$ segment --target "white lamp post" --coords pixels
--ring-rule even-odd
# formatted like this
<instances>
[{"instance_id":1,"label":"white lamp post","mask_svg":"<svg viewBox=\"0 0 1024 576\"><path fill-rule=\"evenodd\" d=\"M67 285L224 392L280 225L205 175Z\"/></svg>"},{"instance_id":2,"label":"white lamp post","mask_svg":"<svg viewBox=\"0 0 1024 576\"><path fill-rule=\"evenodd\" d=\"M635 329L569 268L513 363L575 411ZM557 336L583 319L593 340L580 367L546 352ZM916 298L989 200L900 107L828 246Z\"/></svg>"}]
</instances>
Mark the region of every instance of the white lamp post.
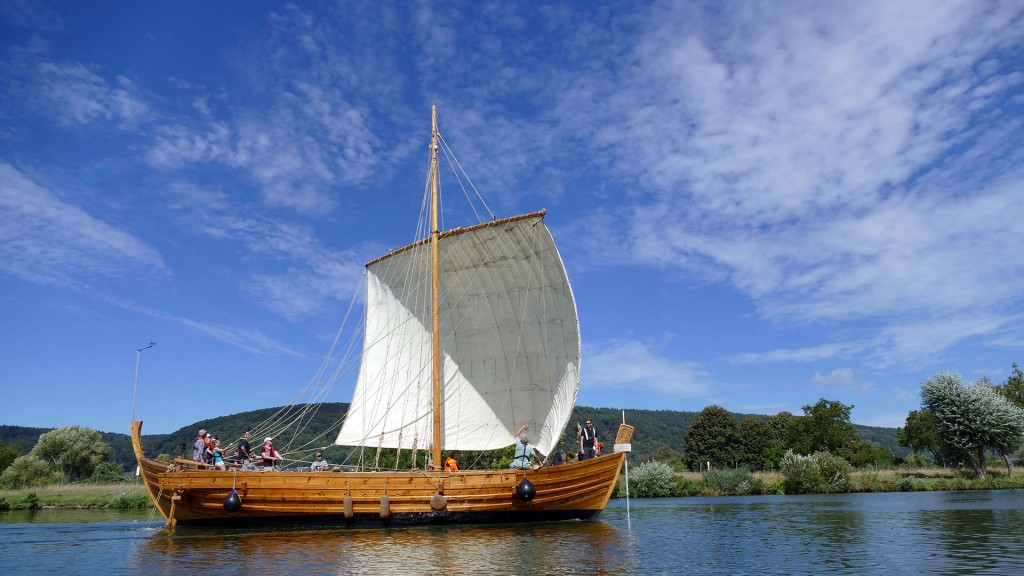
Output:
<instances>
[{"instance_id":1,"label":"white lamp post","mask_svg":"<svg viewBox=\"0 0 1024 576\"><path fill-rule=\"evenodd\" d=\"M135 372L135 379L133 393L133 400L131 421L135 422L136 401L138 381L140 357L142 351L153 347L157 344L154 342L150 342L147 346L137 349L137 354Z\"/></svg>"}]
</instances>

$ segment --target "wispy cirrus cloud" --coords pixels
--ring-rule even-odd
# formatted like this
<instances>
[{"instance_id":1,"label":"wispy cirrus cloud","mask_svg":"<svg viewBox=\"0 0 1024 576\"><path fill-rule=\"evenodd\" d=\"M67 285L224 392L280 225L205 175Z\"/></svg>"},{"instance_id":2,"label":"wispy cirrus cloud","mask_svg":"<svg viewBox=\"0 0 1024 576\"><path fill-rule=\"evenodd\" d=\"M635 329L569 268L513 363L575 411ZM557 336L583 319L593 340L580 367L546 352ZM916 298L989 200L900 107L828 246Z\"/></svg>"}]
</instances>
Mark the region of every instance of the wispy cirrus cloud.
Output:
<instances>
[{"instance_id":1,"label":"wispy cirrus cloud","mask_svg":"<svg viewBox=\"0 0 1024 576\"><path fill-rule=\"evenodd\" d=\"M359 247L343 250L326 247L310 227L292 222L280 214L274 215L235 203L230 195L221 190L178 181L168 188L171 210L181 215L180 222L194 236L212 239L240 247L247 260L257 260L262 264L257 270L243 266L235 279L239 290L258 306L292 321L308 318L323 312L359 291L363 265L369 252Z\"/></svg>"},{"instance_id":2,"label":"wispy cirrus cloud","mask_svg":"<svg viewBox=\"0 0 1024 576\"><path fill-rule=\"evenodd\" d=\"M729 360L741 364L774 363L796 362L801 363L815 362L827 359L849 357L854 354L862 352L868 347L869 343L832 343L815 346L798 348L785 348L759 352L751 352L732 355Z\"/></svg>"},{"instance_id":3,"label":"wispy cirrus cloud","mask_svg":"<svg viewBox=\"0 0 1024 576\"><path fill-rule=\"evenodd\" d=\"M134 122L146 115L150 107L137 95L137 89L131 80L123 76L117 76L112 83L106 80L83 64L71 63L42 62L37 67L31 89L35 104L40 110L52 116L58 123L66 125L86 124L99 120L123 122Z\"/></svg>"},{"instance_id":4,"label":"wispy cirrus cloud","mask_svg":"<svg viewBox=\"0 0 1024 576\"><path fill-rule=\"evenodd\" d=\"M1005 335L1024 288L1024 231L1006 216L1024 192L1020 121L1011 104L1024 94L1024 76L1014 64L1014 49L1024 38L1024 11L1016 4L953 1L934 4L926 15L908 5L872 2L840 7L809 4L784 8L768 3L734 3L727 9L703 9L690 4L665 3L654 9L641 40L611 75L580 82L565 95L566 122L584 131L603 92L609 123L590 131L595 146L606 151L619 179L636 178L647 191L636 195L621 233L602 225L608 215L599 212L580 229L600 230L604 253L617 248L627 254L618 260L676 269L699 281L727 281L754 300L761 315L777 322L822 326L872 319L872 327L838 331L833 344L747 355L744 360L815 359L863 354L889 366L896 357L915 364L964 339ZM951 336L931 330L934 317L974 318Z\"/></svg>"},{"instance_id":5,"label":"wispy cirrus cloud","mask_svg":"<svg viewBox=\"0 0 1024 576\"><path fill-rule=\"evenodd\" d=\"M39 30L54 31L63 29L64 25L61 17L53 10L28 0L10 0L0 4L0 20L8 25Z\"/></svg>"},{"instance_id":6,"label":"wispy cirrus cloud","mask_svg":"<svg viewBox=\"0 0 1024 576\"><path fill-rule=\"evenodd\" d=\"M225 324L205 322L140 305L137 303L112 297L101 298L111 304L171 324L180 326L192 332L198 333L217 341L260 355L273 355L300 358L307 358L308 354L302 350L281 342L250 326L234 326Z\"/></svg>"},{"instance_id":7,"label":"wispy cirrus cloud","mask_svg":"<svg viewBox=\"0 0 1024 576\"><path fill-rule=\"evenodd\" d=\"M9 104L9 108L43 120L47 123L66 128L108 124L118 129L133 129L151 118L151 108L144 91L128 76L107 70L92 63L58 59L51 54L49 41L36 33L20 43L13 43L6 47L4 60L0 62L0 70L3 74L0 84L0 93ZM24 122L24 117L11 117L11 121ZM9 110L0 111L1 119Z\"/></svg>"},{"instance_id":8,"label":"wispy cirrus cloud","mask_svg":"<svg viewBox=\"0 0 1024 576\"><path fill-rule=\"evenodd\" d=\"M9 164L0 161L0 267L10 274L35 283L81 288L89 285L93 278L125 277L140 271L165 276L170 275L170 271L158 251L131 233L118 228L59 198Z\"/></svg>"},{"instance_id":9,"label":"wispy cirrus cloud","mask_svg":"<svg viewBox=\"0 0 1024 576\"><path fill-rule=\"evenodd\" d=\"M357 187L370 182L380 169L393 161L393 149L406 150L407 142L383 144L377 134L380 122L389 118L389 111L378 108L375 93L391 78L399 78L399 73L388 75L397 62L381 62L382 69L369 68L364 60L366 52L345 49L352 42L366 43L372 40L339 29L331 19L315 18L310 12L289 4L269 16L266 29L249 44L247 53L229 56L227 64L238 72L233 89L251 92L244 104L226 107L216 116L209 115L210 103L205 87L175 80L175 85L191 97L197 117L175 119L158 126L145 157L152 166L169 171L183 171L191 167L216 166L236 170L248 177L258 187L263 201L271 207L285 207L307 214L325 214L339 205L338 187ZM230 90L217 98L231 98ZM380 82L370 83L368 76Z\"/></svg>"}]
</instances>

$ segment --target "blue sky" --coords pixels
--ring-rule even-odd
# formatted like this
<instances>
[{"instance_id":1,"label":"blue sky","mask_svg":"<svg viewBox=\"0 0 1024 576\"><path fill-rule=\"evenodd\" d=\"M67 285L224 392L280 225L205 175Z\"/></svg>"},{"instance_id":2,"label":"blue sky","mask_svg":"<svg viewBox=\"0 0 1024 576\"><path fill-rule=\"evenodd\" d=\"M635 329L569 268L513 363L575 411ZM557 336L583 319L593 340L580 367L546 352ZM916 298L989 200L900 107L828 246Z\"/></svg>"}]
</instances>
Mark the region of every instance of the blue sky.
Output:
<instances>
[{"instance_id":1,"label":"blue sky","mask_svg":"<svg viewBox=\"0 0 1024 576\"><path fill-rule=\"evenodd\" d=\"M896 427L920 404L919 382L942 369L1001 382L1024 357L1024 129L1024 9L1020 2L937 1L933 2L397 2L41 2L10 0L0 3L0 423L30 426L84 425L106 431L128 431L137 347L158 343L141 354L137 413L150 433L167 432L200 419L288 403L317 370L350 303L366 261L413 240L433 104L437 104L442 134L498 217L545 209L578 299L583 345L581 406L697 411L713 403L743 413L797 412L823 397L853 405L853 422ZM349 401L351 379L328 400Z\"/></svg>"}]
</instances>

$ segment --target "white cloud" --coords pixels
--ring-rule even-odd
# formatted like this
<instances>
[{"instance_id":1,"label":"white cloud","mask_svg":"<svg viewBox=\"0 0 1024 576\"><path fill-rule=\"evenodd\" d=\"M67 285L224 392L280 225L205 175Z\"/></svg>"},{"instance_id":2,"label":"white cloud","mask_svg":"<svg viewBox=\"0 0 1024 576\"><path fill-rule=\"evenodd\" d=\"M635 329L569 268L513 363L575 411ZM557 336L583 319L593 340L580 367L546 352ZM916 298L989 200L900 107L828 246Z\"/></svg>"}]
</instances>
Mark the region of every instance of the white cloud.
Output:
<instances>
[{"instance_id":1,"label":"white cloud","mask_svg":"<svg viewBox=\"0 0 1024 576\"><path fill-rule=\"evenodd\" d=\"M654 347L636 340L616 340L588 346L585 355L582 377L584 385L589 388L614 388L649 392L679 398L703 397L709 392L710 377L708 372L695 363L671 359L658 353Z\"/></svg>"},{"instance_id":2,"label":"white cloud","mask_svg":"<svg viewBox=\"0 0 1024 576\"><path fill-rule=\"evenodd\" d=\"M8 0L0 4L0 20L8 25L29 28L36 30L58 31L64 29L64 25L59 15L53 10L47 7L40 6L35 2L28 0Z\"/></svg>"},{"instance_id":3,"label":"white cloud","mask_svg":"<svg viewBox=\"0 0 1024 576\"><path fill-rule=\"evenodd\" d=\"M136 121L148 113L148 107L136 94L134 83L125 77L118 77L113 85L82 64L65 64L50 62L42 62L38 66L32 91L35 96L34 103L62 124L88 124L97 120Z\"/></svg>"},{"instance_id":4,"label":"white cloud","mask_svg":"<svg viewBox=\"0 0 1024 576\"><path fill-rule=\"evenodd\" d=\"M845 358L864 350L867 345L866 343L834 343L802 348L777 349L761 352L742 353L729 357L733 362L744 364L771 363L798 362L804 363L839 358Z\"/></svg>"},{"instance_id":5,"label":"white cloud","mask_svg":"<svg viewBox=\"0 0 1024 576\"><path fill-rule=\"evenodd\" d=\"M0 268L13 275L36 283L80 287L88 284L92 277L122 277L141 270L167 276L170 272L157 251L130 233L119 229L60 199L8 164L0 162Z\"/></svg>"},{"instance_id":6,"label":"white cloud","mask_svg":"<svg viewBox=\"0 0 1024 576\"><path fill-rule=\"evenodd\" d=\"M145 157L151 166L164 169L175 169L191 163L206 161L222 161L232 165L237 165L234 155L232 135L228 126L222 122L212 122L200 130L180 125L164 125L156 128L152 143Z\"/></svg>"},{"instance_id":7,"label":"white cloud","mask_svg":"<svg viewBox=\"0 0 1024 576\"><path fill-rule=\"evenodd\" d=\"M143 314L171 324L175 324L204 335L217 341L225 343L256 354L265 355L276 355L300 358L308 358L307 354L301 350L289 345L276 341L257 329L250 327L241 327L203 322L171 314L163 311L141 306L135 303L115 298L102 298L109 303L137 313Z\"/></svg>"},{"instance_id":8,"label":"white cloud","mask_svg":"<svg viewBox=\"0 0 1024 576\"><path fill-rule=\"evenodd\" d=\"M1024 41L1024 30L1007 24L1021 15L1020 5L935 2L925 14L911 5L884 2L790 7L745 2L709 12L671 1L654 11L646 32L628 60L618 63L618 76L581 83L564 105L570 126L583 127L595 116L595 94L613 91L601 116L610 122L592 131L597 148L608 150L617 178L637 177L650 192L635 198L623 233L605 226L605 213L579 226L602 235L593 243L629 251L620 260L677 269L702 282L728 281L755 300L760 314L777 322L834 326L852 320L874 320L878 331L836 335L837 343L742 356L740 361L841 357L863 352L890 364L895 361L919 362L965 338L1005 335L1024 288L1024 232L1009 215L1024 193L1020 120L1004 102L1020 94L1024 76L1013 69L1011 49ZM956 332L943 334L931 329L934 318L961 318Z\"/></svg>"},{"instance_id":9,"label":"white cloud","mask_svg":"<svg viewBox=\"0 0 1024 576\"><path fill-rule=\"evenodd\" d=\"M260 261L259 273L248 267L238 270L236 281L240 291L260 307L292 321L308 318L321 313L358 292L365 258L363 251L354 249L341 251L324 246L311 228L290 222L280 214L268 215L254 207L232 202L230 196L222 191L179 182L170 187L173 209L183 214L181 221L193 234L241 246L248 259Z\"/></svg>"},{"instance_id":10,"label":"white cloud","mask_svg":"<svg viewBox=\"0 0 1024 576\"><path fill-rule=\"evenodd\" d=\"M276 275L258 274L250 276L242 289L263 307L291 320L306 318L322 312L328 307L358 292L361 265L352 259L342 262L330 261L331 254L325 254L317 258L308 258L300 263L302 268L290 270Z\"/></svg>"},{"instance_id":11,"label":"white cloud","mask_svg":"<svg viewBox=\"0 0 1024 576\"><path fill-rule=\"evenodd\" d=\"M880 329L870 357L880 367L898 366L919 370L925 368L937 359L943 351L959 343L967 341L986 342L993 335L999 335L1019 323L1021 315L977 314L968 312L919 319L912 323L888 325Z\"/></svg>"},{"instance_id":12,"label":"white cloud","mask_svg":"<svg viewBox=\"0 0 1024 576\"><path fill-rule=\"evenodd\" d=\"M809 381L812 385L830 388L836 388L849 387L856 384L853 368L837 368L827 375L823 375L820 371L816 371L814 375Z\"/></svg>"},{"instance_id":13,"label":"white cloud","mask_svg":"<svg viewBox=\"0 0 1024 576\"><path fill-rule=\"evenodd\" d=\"M228 167L250 179L259 188L264 202L271 207L286 207L308 215L328 213L339 204L341 187L358 187L373 181L380 169L393 161L393 153L382 145L376 132L391 113L379 106L379 92L401 75L393 72L394 62L384 62L376 69L367 58L371 53L384 58L377 45L368 51L345 49L352 43L372 43L373 38L362 38L362 31L339 30L332 19L315 17L312 13L289 4L267 18L269 26L247 46L247 54L228 58L244 81L241 88L251 92L243 98L229 96L233 106L223 106L223 113L211 116L206 87L180 81L175 83L180 90L190 91L196 118L180 118L156 127L155 136L146 156L149 163L166 171L181 171L204 165Z\"/></svg>"}]
</instances>

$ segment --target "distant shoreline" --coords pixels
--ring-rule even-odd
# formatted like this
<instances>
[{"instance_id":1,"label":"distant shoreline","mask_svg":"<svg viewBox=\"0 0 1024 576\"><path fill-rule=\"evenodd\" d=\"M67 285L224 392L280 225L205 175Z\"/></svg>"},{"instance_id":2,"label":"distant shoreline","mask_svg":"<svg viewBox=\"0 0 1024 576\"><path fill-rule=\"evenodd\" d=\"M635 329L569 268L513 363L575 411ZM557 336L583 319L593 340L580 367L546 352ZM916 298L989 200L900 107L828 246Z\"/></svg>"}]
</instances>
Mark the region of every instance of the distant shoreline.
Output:
<instances>
[{"instance_id":1,"label":"distant shoreline","mask_svg":"<svg viewBox=\"0 0 1024 576\"><path fill-rule=\"evenodd\" d=\"M65 509L147 509L153 507L146 489L140 484L118 483L119 484L47 486L14 490L0 490L0 510Z\"/></svg>"}]
</instances>

